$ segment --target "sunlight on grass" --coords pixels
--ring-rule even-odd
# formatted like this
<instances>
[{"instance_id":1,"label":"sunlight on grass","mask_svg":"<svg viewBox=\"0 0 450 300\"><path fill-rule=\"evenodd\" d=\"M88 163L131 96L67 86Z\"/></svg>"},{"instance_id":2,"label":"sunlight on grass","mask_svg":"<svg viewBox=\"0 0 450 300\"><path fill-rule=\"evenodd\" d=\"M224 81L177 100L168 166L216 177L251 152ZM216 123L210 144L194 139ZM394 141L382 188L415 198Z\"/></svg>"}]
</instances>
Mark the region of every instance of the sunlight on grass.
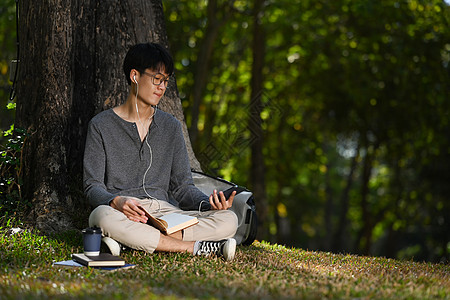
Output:
<instances>
[{"instance_id":1,"label":"sunlight on grass","mask_svg":"<svg viewBox=\"0 0 450 300\"><path fill-rule=\"evenodd\" d=\"M265 298L269 299L294 298L320 299L324 298L433 299L438 298L445 299L450 292L450 266L441 264L420 263L380 258L307 251L264 242L256 242L247 247L238 247L235 260L229 263L216 258L193 257L187 254L151 254L130 250L122 255L126 261L138 265L133 269L110 272L87 268L53 267L52 262L70 259L72 252L81 252L81 238L78 232L71 232L55 237L40 236L37 232L27 230L10 236L7 228L0 228L0 294L2 299L28 298L71 297L83 299L125 298L130 299L188 299L192 298L211 299L248 299Z\"/></svg>"}]
</instances>

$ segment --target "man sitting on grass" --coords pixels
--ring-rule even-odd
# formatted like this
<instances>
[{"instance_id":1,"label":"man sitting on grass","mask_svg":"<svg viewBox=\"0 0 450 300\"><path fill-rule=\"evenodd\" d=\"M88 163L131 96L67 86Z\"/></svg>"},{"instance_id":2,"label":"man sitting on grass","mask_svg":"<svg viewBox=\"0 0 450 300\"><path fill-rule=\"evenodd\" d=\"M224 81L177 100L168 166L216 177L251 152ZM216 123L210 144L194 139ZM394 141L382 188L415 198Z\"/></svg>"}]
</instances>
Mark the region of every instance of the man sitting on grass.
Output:
<instances>
[{"instance_id":1,"label":"man sitting on grass","mask_svg":"<svg viewBox=\"0 0 450 300\"><path fill-rule=\"evenodd\" d=\"M195 255L220 256L227 260L233 259L237 242L232 238L237 230L237 216L228 209L232 206L235 192L227 200L222 192L215 192L208 197L194 186L191 174L189 160L180 122L171 115L156 108L165 93L169 79L173 72L173 61L169 53L160 45L152 43L134 45L128 52L124 60L123 69L130 87L128 97L125 103L117 107L101 112L92 119L89 125L84 156L84 189L89 202L94 208L89 218L89 226L100 226L104 236L111 238L128 247L153 253L154 251L177 252L188 252ZM140 207L144 207L149 213L157 217L174 212L197 217L200 223L170 235L163 234L155 228L146 224L147 218ZM171 198L176 201L177 207L168 202Z\"/></svg>"}]
</instances>

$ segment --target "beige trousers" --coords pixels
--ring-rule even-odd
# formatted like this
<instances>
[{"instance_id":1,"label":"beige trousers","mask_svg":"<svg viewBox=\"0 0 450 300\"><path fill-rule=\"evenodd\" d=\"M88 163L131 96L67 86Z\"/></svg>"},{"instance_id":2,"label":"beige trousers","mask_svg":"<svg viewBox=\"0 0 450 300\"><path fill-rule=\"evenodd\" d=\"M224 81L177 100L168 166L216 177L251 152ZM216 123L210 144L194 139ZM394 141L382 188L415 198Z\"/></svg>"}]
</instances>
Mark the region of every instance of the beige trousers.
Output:
<instances>
[{"instance_id":1,"label":"beige trousers","mask_svg":"<svg viewBox=\"0 0 450 300\"><path fill-rule=\"evenodd\" d=\"M129 220L123 213L107 205L100 205L91 212L89 219L89 226L97 226L101 228L104 236L107 236L130 248L146 251L150 253L154 252L159 242L161 234L159 230L149 225ZM215 241L233 237L237 229L238 220L236 214L229 210L213 210L204 212L194 211L184 211L172 205L166 201L146 199L139 201L153 216L159 217L174 212L197 217L200 223L184 229L183 236L183 241L210 240Z\"/></svg>"}]
</instances>

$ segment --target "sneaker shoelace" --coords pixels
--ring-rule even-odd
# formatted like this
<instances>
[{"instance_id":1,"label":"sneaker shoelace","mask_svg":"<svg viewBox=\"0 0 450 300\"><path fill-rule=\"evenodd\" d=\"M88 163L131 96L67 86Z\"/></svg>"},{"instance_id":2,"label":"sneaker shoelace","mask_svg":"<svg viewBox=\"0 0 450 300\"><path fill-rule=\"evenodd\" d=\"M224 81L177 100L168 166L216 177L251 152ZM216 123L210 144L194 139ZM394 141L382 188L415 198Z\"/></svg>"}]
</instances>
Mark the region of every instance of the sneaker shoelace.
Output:
<instances>
[{"instance_id":1,"label":"sneaker shoelace","mask_svg":"<svg viewBox=\"0 0 450 300\"><path fill-rule=\"evenodd\" d=\"M205 241L207 242L203 242L200 248L198 253L201 255L208 255L215 254L217 255L221 253L219 253L220 247L220 243L218 242L211 242Z\"/></svg>"}]
</instances>

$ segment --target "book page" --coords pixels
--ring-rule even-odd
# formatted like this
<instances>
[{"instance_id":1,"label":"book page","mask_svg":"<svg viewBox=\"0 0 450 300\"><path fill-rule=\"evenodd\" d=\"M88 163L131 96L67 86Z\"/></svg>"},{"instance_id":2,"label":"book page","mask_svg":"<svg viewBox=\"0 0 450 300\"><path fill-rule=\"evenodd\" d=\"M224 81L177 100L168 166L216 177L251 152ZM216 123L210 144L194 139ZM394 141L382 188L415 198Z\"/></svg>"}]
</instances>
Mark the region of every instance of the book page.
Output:
<instances>
[{"instance_id":1,"label":"book page","mask_svg":"<svg viewBox=\"0 0 450 300\"><path fill-rule=\"evenodd\" d=\"M168 223L167 231L167 234L170 234L196 224L198 223L198 221L196 217L194 217L177 213L172 213L159 218L160 219Z\"/></svg>"},{"instance_id":2,"label":"book page","mask_svg":"<svg viewBox=\"0 0 450 300\"><path fill-rule=\"evenodd\" d=\"M165 232L168 226L167 222L161 220L151 215L144 207L138 206L145 214L148 219L147 224L149 224L155 227L161 231L163 231Z\"/></svg>"},{"instance_id":3,"label":"book page","mask_svg":"<svg viewBox=\"0 0 450 300\"><path fill-rule=\"evenodd\" d=\"M190 223L196 220L196 217L193 217L176 213L170 213L172 214L165 215L159 218L160 219L166 221L168 225L168 228L174 227L178 225L182 224L186 222Z\"/></svg>"},{"instance_id":4,"label":"book page","mask_svg":"<svg viewBox=\"0 0 450 300\"><path fill-rule=\"evenodd\" d=\"M147 223L155 227L161 231L169 235L175 232L183 229L198 223L198 218L189 216L177 213L173 213L157 218L153 216L143 207L139 206L145 213L148 219Z\"/></svg>"}]
</instances>

